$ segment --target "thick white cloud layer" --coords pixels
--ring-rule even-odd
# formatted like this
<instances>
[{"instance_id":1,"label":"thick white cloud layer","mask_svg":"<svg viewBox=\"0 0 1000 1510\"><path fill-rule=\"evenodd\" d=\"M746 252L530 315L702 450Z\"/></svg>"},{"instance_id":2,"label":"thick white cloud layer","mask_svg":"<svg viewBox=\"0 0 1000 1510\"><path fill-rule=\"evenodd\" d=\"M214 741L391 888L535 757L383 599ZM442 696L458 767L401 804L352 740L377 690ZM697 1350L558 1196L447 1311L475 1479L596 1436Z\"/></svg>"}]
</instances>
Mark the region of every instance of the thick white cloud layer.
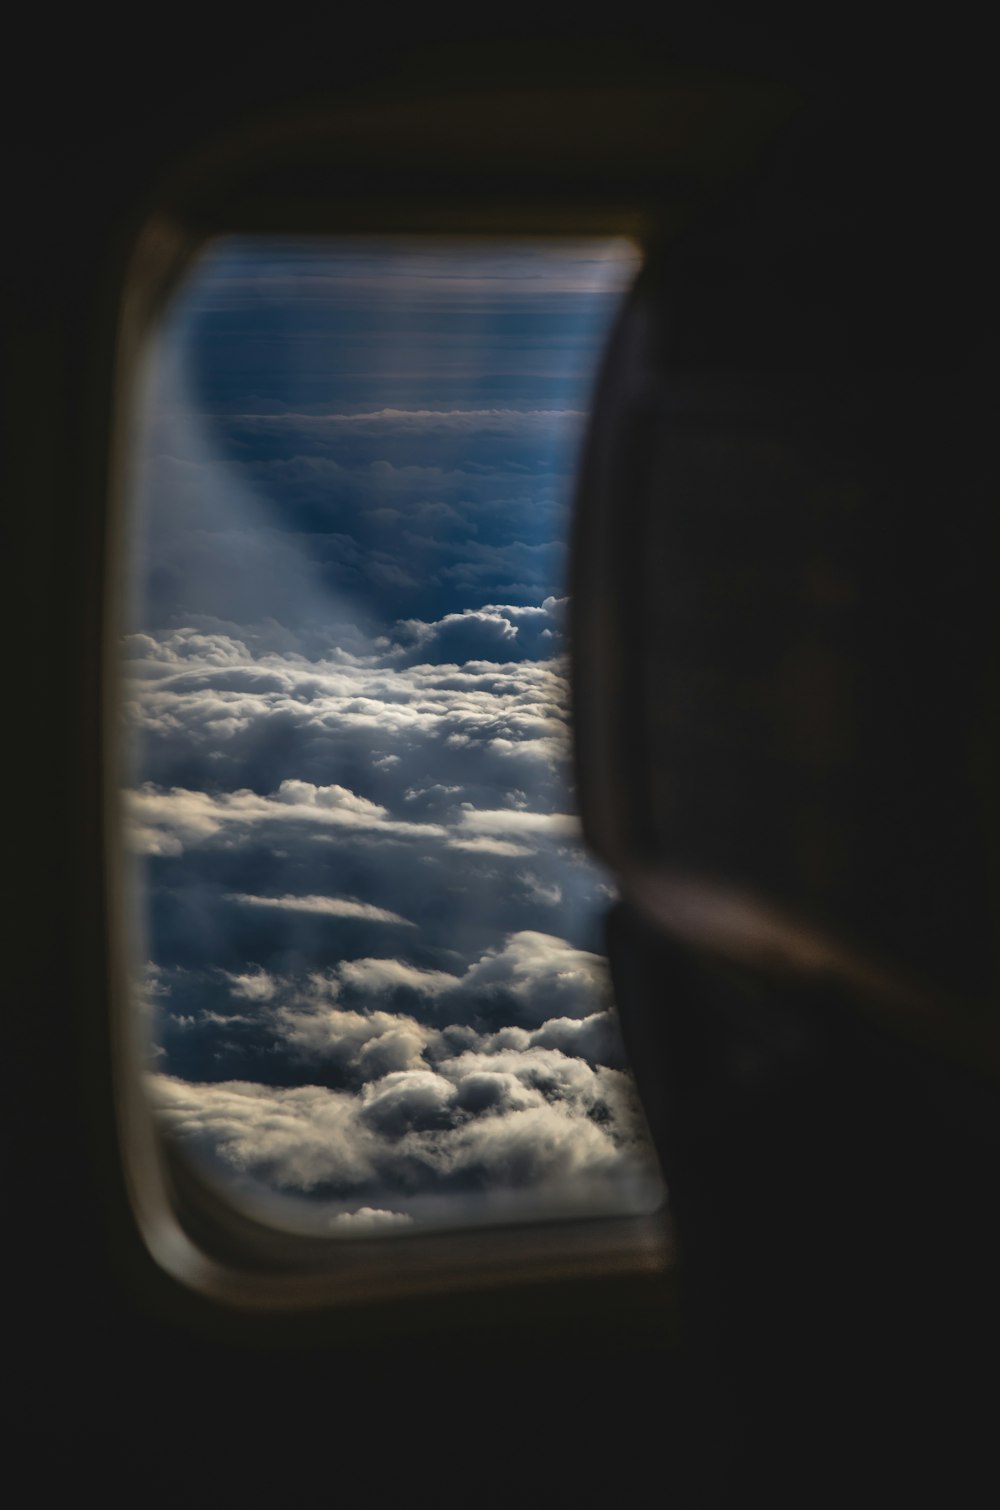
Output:
<instances>
[{"instance_id":1,"label":"thick white cloud layer","mask_svg":"<svg viewBox=\"0 0 1000 1510\"><path fill-rule=\"evenodd\" d=\"M225 1053L237 1051L243 1033L308 1083L273 1087L251 1079L210 1083L161 1073L150 1081L160 1117L172 1134L246 1184L335 1205L330 1231L361 1232L401 1226L450 1193L455 1212L506 1193L565 1200L569 1190L606 1208L648 1198L657 1185L612 1016L606 961L551 931L520 927L444 968L375 947L304 977L250 963L218 972L237 1010L209 1008L170 1018L173 1032L225 1034ZM270 787L144 783L128 796L134 844L147 853L200 866L262 852L283 855L300 885L231 885L216 896L235 912L345 926L413 929L417 863L440 856L445 866L498 866L496 903L559 919L580 868L578 820L557 806L566 773L566 688L559 661L466 659L443 664L406 664L428 648L516 641L525 629L556 633L560 603L531 610L488 606L429 625L412 620L394 641L314 662L292 653L253 654L237 636L188 630L134 640L134 722L152 749L204 751L224 779L228 751L238 772L272 738L295 741L290 773ZM333 839L339 855L390 845L406 859L379 862L382 889L320 890L314 856ZM305 779L314 748L314 770L369 772L365 779Z\"/></svg>"},{"instance_id":2,"label":"thick white cloud layer","mask_svg":"<svg viewBox=\"0 0 1000 1510\"><path fill-rule=\"evenodd\" d=\"M580 826L574 817L551 810L566 781L568 740L566 687L561 662L466 660L462 665L392 665L398 646L360 657L343 652L321 663L273 652L255 656L241 640L187 629L163 637L132 636L128 722L145 747L147 769L173 771L199 758L210 780L199 786L147 780L127 796L131 845L140 853L176 857L197 846L236 842L255 830L276 845L293 829L312 834L411 842L507 858L524 858L556 842L578 843ZM506 615L550 618L549 608L508 610L489 605L482 612L518 633ZM294 772L273 785L275 750L284 752ZM517 786L531 795L512 793L512 807L497 808L497 794ZM359 769L383 801L356 789ZM257 762L261 785L245 785ZM329 779L338 769L351 773L350 782ZM305 779L310 769L326 779ZM244 782L225 781L230 771Z\"/></svg>"},{"instance_id":3,"label":"thick white cloud layer","mask_svg":"<svg viewBox=\"0 0 1000 1510\"><path fill-rule=\"evenodd\" d=\"M251 963L219 972L237 1011L209 1007L184 1017L185 1033L224 1031L227 1054L248 1034L308 1083L274 1087L249 1079L206 1084L163 1074L153 1080L162 1117L175 1136L243 1178L287 1192L337 1198L350 1206L336 1216L339 1230L366 1230L408 1215L406 1204L446 1192L583 1190L619 1184L649 1178L649 1161L612 1018L606 961L546 928L514 928L497 943L437 968L397 951L371 948L303 978ZM562 777L540 790L522 777L502 787L495 777L515 752L545 771L564 768L565 686L558 663L467 661L460 665L406 665L393 645L369 656L342 655L320 663L274 652L255 656L236 637L187 631L137 642L137 688L149 739L218 752L267 736L275 721L295 741L294 770L309 740L317 740L329 765L340 751L366 750L372 783L364 793L347 782L288 776L267 791L145 784L129 795L134 835L146 851L203 866L216 854L227 863L265 848L302 868L318 844L406 846L405 860L379 862L385 894L250 887L221 888L217 897L236 912L347 924L414 928L399 891L421 857L456 855L453 865L499 865L497 904L514 897L556 922L579 862L577 818L553 807ZM483 618L514 638L517 618L489 607ZM542 860L572 854L555 873ZM416 639L437 635L437 626L417 626ZM549 607L521 618L549 618ZM480 780L482 762L497 761Z\"/></svg>"},{"instance_id":4,"label":"thick white cloud layer","mask_svg":"<svg viewBox=\"0 0 1000 1510\"><path fill-rule=\"evenodd\" d=\"M245 1082L193 1084L165 1075L152 1075L149 1086L162 1123L175 1137L237 1173L293 1193L335 1191L339 1195L365 1197L375 1190L396 1209L414 1197L448 1191L556 1189L573 1179L597 1185L644 1180L650 1188L654 1180L627 1078L621 1071L588 1065L550 1048L488 1054L467 1052L428 1068L391 1069L356 1092L311 1085L282 1089Z\"/></svg>"},{"instance_id":5,"label":"thick white cloud layer","mask_svg":"<svg viewBox=\"0 0 1000 1510\"><path fill-rule=\"evenodd\" d=\"M129 696L126 713L131 728L168 736L182 731L187 739L224 748L227 741L264 719L281 716L316 732L351 729L397 737L417 732L445 738L454 733L506 738L517 742L544 739L566 753L567 705L565 669L559 660L496 660L473 654L439 664L399 664L412 650L388 640L371 643L364 655L333 649L325 660L308 660L299 654L268 652L255 656L242 639L182 628L157 640L148 635L132 635L126 644ZM455 626L490 626L490 637L514 644L526 617L556 629L561 605L551 598L542 609L507 608L490 605L431 624L409 621L410 641L425 645Z\"/></svg>"}]
</instances>

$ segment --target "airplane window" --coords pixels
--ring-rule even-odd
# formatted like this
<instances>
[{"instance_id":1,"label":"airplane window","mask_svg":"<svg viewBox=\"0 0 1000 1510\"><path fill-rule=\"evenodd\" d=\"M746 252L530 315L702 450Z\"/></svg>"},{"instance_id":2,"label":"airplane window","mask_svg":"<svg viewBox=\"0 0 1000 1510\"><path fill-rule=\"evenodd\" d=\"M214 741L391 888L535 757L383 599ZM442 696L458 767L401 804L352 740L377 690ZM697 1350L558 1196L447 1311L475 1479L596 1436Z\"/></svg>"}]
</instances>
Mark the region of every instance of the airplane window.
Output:
<instances>
[{"instance_id":1,"label":"airplane window","mask_svg":"<svg viewBox=\"0 0 1000 1510\"><path fill-rule=\"evenodd\" d=\"M582 849L570 782L563 581L572 473L600 350L638 255L621 239L518 242L355 239L283 241L253 237L210 242L174 296L145 357L132 481L124 664L128 826L140 915L136 1001L147 1022L145 1080L161 1133L238 1209L287 1231L338 1238L566 1215L651 1212L663 1194L615 1024L600 936L610 884Z\"/></svg>"}]
</instances>

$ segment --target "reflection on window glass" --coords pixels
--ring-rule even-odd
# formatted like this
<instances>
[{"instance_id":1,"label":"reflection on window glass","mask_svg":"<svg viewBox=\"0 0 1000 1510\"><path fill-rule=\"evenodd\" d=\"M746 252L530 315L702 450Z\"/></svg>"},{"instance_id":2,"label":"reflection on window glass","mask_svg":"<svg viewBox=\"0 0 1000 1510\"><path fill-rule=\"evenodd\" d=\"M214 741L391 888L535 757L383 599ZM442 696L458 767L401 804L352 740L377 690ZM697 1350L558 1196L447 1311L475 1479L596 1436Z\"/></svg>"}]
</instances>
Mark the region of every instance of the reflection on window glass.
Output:
<instances>
[{"instance_id":1,"label":"reflection on window glass","mask_svg":"<svg viewBox=\"0 0 1000 1510\"><path fill-rule=\"evenodd\" d=\"M662 1196L613 1018L600 935L610 887L582 850L570 785L563 584L572 475L599 351L636 259L629 243L283 242L243 239L213 244L177 293L148 358L135 469L126 668L130 827L143 915L144 1006L150 1025L149 1092L163 1129L240 1208L292 1229L343 1235L570 1213L650 1210Z\"/></svg>"}]
</instances>

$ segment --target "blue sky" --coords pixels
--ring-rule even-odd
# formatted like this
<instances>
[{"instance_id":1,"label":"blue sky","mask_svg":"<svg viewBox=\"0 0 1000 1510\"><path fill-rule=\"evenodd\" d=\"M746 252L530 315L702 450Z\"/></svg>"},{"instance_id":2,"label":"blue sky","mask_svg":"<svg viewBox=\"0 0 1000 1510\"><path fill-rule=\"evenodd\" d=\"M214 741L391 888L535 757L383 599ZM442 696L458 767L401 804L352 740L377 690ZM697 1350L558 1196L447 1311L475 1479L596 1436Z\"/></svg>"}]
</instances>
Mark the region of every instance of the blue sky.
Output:
<instances>
[{"instance_id":1,"label":"blue sky","mask_svg":"<svg viewBox=\"0 0 1000 1510\"><path fill-rule=\"evenodd\" d=\"M143 1002L152 1030L150 1089L164 1126L247 1206L290 1225L337 1234L585 1209L647 1209L660 1194L614 1023L600 938L610 887L582 852L570 785L564 574L572 480L600 350L637 260L628 243L349 242L222 242L206 251L176 299L149 359L135 468L131 592L125 648L130 829L145 907Z\"/></svg>"}]
</instances>

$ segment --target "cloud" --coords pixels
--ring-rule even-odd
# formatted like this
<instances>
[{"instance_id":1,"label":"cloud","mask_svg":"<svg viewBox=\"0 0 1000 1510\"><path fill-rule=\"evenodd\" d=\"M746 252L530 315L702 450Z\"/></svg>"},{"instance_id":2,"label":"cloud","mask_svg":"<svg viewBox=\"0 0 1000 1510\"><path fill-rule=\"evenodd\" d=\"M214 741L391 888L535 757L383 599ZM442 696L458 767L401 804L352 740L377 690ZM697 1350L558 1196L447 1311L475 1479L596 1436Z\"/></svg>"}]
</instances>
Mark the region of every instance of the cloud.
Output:
<instances>
[{"instance_id":1,"label":"cloud","mask_svg":"<svg viewBox=\"0 0 1000 1510\"><path fill-rule=\"evenodd\" d=\"M533 1049L526 1054L463 1055L434 1069L393 1070L354 1093L315 1085L287 1088L240 1082L190 1083L157 1073L148 1078L161 1123L183 1144L237 1176L293 1193L312 1193L412 1214L424 1199L451 1195L453 1221L486 1190L494 1197L518 1192L545 1193L550 1200L566 1199L567 1188L599 1208L630 1207L639 1194L648 1207L658 1187L626 1075L612 1069L593 1070L554 1051Z\"/></svg>"},{"instance_id":2,"label":"cloud","mask_svg":"<svg viewBox=\"0 0 1000 1510\"><path fill-rule=\"evenodd\" d=\"M402 987L428 995L435 996L455 985L457 979L447 972L420 968L396 959L363 958L344 962L337 967L335 974L341 983L366 994L378 995Z\"/></svg>"},{"instance_id":3,"label":"cloud","mask_svg":"<svg viewBox=\"0 0 1000 1510\"><path fill-rule=\"evenodd\" d=\"M575 948L550 935L523 932L507 939L501 948L490 949L460 973L424 968L400 959L369 957L346 961L307 976L284 977L255 967L242 972L222 972L232 996L251 1005L252 1011L221 1014L209 1007L172 1006L183 1017L185 1032L224 1029L233 1054L241 1038L264 1054L260 1063L281 1064L301 1077L320 1065L343 1086L357 1089L392 1072L421 1071L450 1074L449 1065L477 1065L492 1072L534 1073L538 1066L558 1062L563 1076L575 1060L594 1069L624 1065L621 1041L612 1014L606 963L602 957Z\"/></svg>"},{"instance_id":4,"label":"cloud","mask_svg":"<svg viewBox=\"0 0 1000 1510\"><path fill-rule=\"evenodd\" d=\"M259 966L242 973L222 972L230 984L230 994L236 997L257 1002L271 1001L279 988L279 981Z\"/></svg>"},{"instance_id":5,"label":"cloud","mask_svg":"<svg viewBox=\"0 0 1000 1510\"><path fill-rule=\"evenodd\" d=\"M623 247L486 249L482 257L408 245L382 253L346 246L314 254L228 248L187 286L182 340L165 341L148 423L137 530L139 630L128 642L126 724L134 789L127 801L136 846L152 858L138 869L152 955L165 964L162 992L149 1007L162 1057L153 1084L166 1128L244 1190L268 1188L322 1211L317 1232L395 1230L452 1200L461 1216L521 1197L627 1207L649 1171L615 1034L605 962L596 952L598 875L584 859L570 797L563 581L568 488L595 349L632 254ZM287 332L288 372L275 373L273 342L245 338L260 323ZM314 366L316 343L337 353L336 370Z\"/></svg>"},{"instance_id":6,"label":"cloud","mask_svg":"<svg viewBox=\"0 0 1000 1510\"><path fill-rule=\"evenodd\" d=\"M317 895L269 897L237 893L227 893L225 899L242 905L277 909L395 924L410 927L414 926L409 920L385 909L351 899Z\"/></svg>"},{"instance_id":7,"label":"cloud","mask_svg":"<svg viewBox=\"0 0 1000 1510\"><path fill-rule=\"evenodd\" d=\"M217 793L178 788L163 791L150 782L127 794L131 843L138 852L180 854L186 846L201 844L214 838L227 828L249 828L263 824L306 824L398 838L444 837L445 831L440 826L391 820L385 808L337 784L321 787L298 780L284 780L275 792L264 796L247 789Z\"/></svg>"},{"instance_id":8,"label":"cloud","mask_svg":"<svg viewBox=\"0 0 1000 1510\"><path fill-rule=\"evenodd\" d=\"M602 956L576 948L560 938L533 930L523 930L507 938L501 948L489 950L465 972L460 984L461 993L472 1009L475 1005L501 1007L522 1023L536 1025L554 1016L583 1017L608 1005L610 989L607 962Z\"/></svg>"},{"instance_id":9,"label":"cloud","mask_svg":"<svg viewBox=\"0 0 1000 1510\"><path fill-rule=\"evenodd\" d=\"M527 1046L553 1048L570 1057L579 1057L592 1064L603 1064L613 1067L624 1068L625 1059L617 1024L609 1011L597 1011L581 1019L564 1017L549 1019L527 1036Z\"/></svg>"},{"instance_id":10,"label":"cloud","mask_svg":"<svg viewBox=\"0 0 1000 1510\"><path fill-rule=\"evenodd\" d=\"M586 1018L607 1005L606 971L594 951L600 875L583 857L578 820L567 810L563 757L512 764L507 749L540 750L567 736L562 663L386 665L385 653L317 662L289 652L253 652L233 634L191 629L135 639L136 686L149 719L141 737L183 781L143 783L129 799L137 839L157 859L147 868L156 955L186 967L170 1010L157 1016L170 1052L166 1066L194 1078L227 1062L236 1076L267 1079L285 1063L282 1053L302 1060L305 1029L274 1040L260 1020L240 1025L217 1001L220 980L244 1002L290 1005L286 987L267 998L267 983L313 963L333 980L342 1010L406 1012L443 1030L463 1022L482 1034L510 1024L531 1032L548 1020ZM218 1026L197 1043L170 1025L182 1016ZM387 1043L378 1051L389 1065L408 1065L411 1052ZM356 1078L359 1071L327 1053L326 1064ZM533 934L556 942L526 958ZM384 948L386 926L406 935ZM270 785L247 783L248 771L272 780ZM313 1042L329 1039L312 1023Z\"/></svg>"},{"instance_id":11,"label":"cloud","mask_svg":"<svg viewBox=\"0 0 1000 1510\"><path fill-rule=\"evenodd\" d=\"M494 1018L499 1010L523 1025L537 1026L557 1016L568 1019L586 1018L610 1005L610 988L607 964L603 956L576 948L556 936L524 929L508 937L501 947L489 948L461 974L421 968L395 958L367 958L342 962L329 973L339 996L348 993L353 1003L375 1005L401 988L437 1002L438 1022L449 1012L452 1020L474 1022L485 1013Z\"/></svg>"},{"instance_id":12,"label":"cloud","mask_svg":"<svg viewBox=\"0 0 1000 1510\"><path fill-rule=\"evenodd\" d=\"M438 1037L436 1030L421 1025L413 1017L377 1010L362 1012L315 1001L311 1004L293 1003L282 1005L274 1020L274 1029L282 1044L305 1060L335 1064L359 1084L398 1070L426 1068L425 1051Z\"/></svg>"},{"instance_id":13,"label":"cloud","mask_svg":"<svg viewBox=\"0 0 1000 1510\"><path fill-rule=\"evenodd\" d=\"M563 899L562 887L555 883L547 883L536 875L530 872L524 872L518 874L518 880L522 882L533 901L543 906L550 907L557 906Z\"/></svg>"},{"instance_id":14,"label":"cloud","mask_svg":"<svg viewBox=\"0 0 1000 1510\"><path fill-rule=\"evenodd\" d=\"M410 663L422 662L463 664L479 660L510 662L550 658L563 640L566 599L548 596L540 606L487 603L480 608L449 613L432 622L412 618L395 624L393 654L406 656ZM551 546L522 546L518 543L504 548L504 565L509 568L511 550L528 556L521 564L533 567L537 552L550 552ZM490 549L488 557L478 564L483 576L495 581L497 572L496 550ZM476 569L475 564L465 560L462 566L463 576ZM480 546L470 548L478 555L487 550ZM552 576L546 561L546 577Z\"/></svg>"},{"instance_id":15,"label":"cloud","mask_svg":"<svg viewBox=\"0 0 1000 1510\"><path fill-rule=\"evenodd\" d=\"M364 1206L355 1211L341 1211L329 1219L329 1227L336 1232L349 1229L352 1235L363 1231L377 1231L382 1234L386 1229L410 1226L414 1220L410 1214L379 1208Z\"/></svg>"},{"instance_id":16,"label":"cloud","mask_svg":"<svg viewBox=\"0 0 1000 1510\"><path fill-rule=\"evenodd\" d=\"M359 1115L366 1125L395 1140L401 1139L407 1132L446 1129L452 1125L452 1109L458 1094L456 1086L443 1075L424 1069L391 1072L377 1081L366 1084L362 1091Z\"/></svg>"},{"instance_id":17,"label":"cloud","mask_svg":"<svg viewBox=\"0 0 1000 1510\"><path fill-rule=\"evenodd\" d=\"M484 836L477 836L469 838L450 837L447 842L450 848L481 854L487 854L508 857L525 857L535 853L534 849L511 841Z\"/></svg>"},{"instance_id":18,"label":"cloud","mask_svg":"<svg viewBox=\"0 0 1000 1510\"><path fill-rule=\"evenodd\" d=\"M412 790L436 793L439 808L446 810L449 790L463 785L495 794L477 805L496 807L496 790L509 784L508 759L518 754L531 763L531 778L545 807L567 776L569 751L568 694L561 660L405 664L405 651L390 641L363 654L343 650L321 661L275 651L256 653L231 636L184 629L155 640L145 634L129 641L126 717L134 738L142 741L145 788L275 791L289 776L317 787L343 786L399 816L400 794ZM175 851L179 838L146 821L136 806L146 849ZM364 769L364 785L359 791L357 779L330 780L347 768Z\"/></svg>"},{"instance_id":19,"label":"cloud","mask_svg":"<svg viewBox=\"0 0 1000 1510\"><path fill-rule=\"evenodd\" d=\"M195 1084L160 1074L150 1078L150 1091L162 1123L181 1143L239 1174L246 1173L280 1188L307 1190L327 1181L351 1189L371 1180L377 1168L378 1139L359 1122L355 1097L316 1086L277 1088L255 1083L232 1081L219 1084Z\"/></svg>"},{"instance_id":20,"label":"cloud","mask_svg":"<svg viewBox=\"0 0 1000 1510\"><path fill-rule=\"evenodd\" d=\"M171 992L160 1009L165 1027L176 1018L206 1029L218 1024L230 1035L229 1054L243 1042L275 1067L321 1063L337 1069L344 1081L359 1084L392 1070L437 1066L459 1052L498 1053L552 1048L595 1064L620 1064L620 1043L612 1017L609 972L603 956L578 948L550 934L523 929L484 951L469 964L450 969L432 968L405 958L368 956L342 960L322 970L287 975L255 965L236 970L173 971ZM244 1012L218 1011L217 978L225 980L230 998L249 1004Z\"/></svg>"},{"instance_id":21,"label":"cloud","mask_svg":"<svg viewBox=\"0 0 1000 1510\"><path fill-rule=\"evenodd\" d=\"M246 789L216 794L178 787L164 790L149 782L126 794L129 841L134 852L155 855L179 856L189 848L205 845L234 830L246 833L262 826L307 825L321 831L330 827L360 836L427 843L444 839L450 848L521 858L536 853L540 841L580 841L580 825L576 815L516 809L480 809L463 802L456 822L448 825L392 818L386 809L338 785L320 787L301 781L286 780L273 792L265 796ZM250 905L267 906L390 922L407 921L390 913L355 902L319 896L268 898L228 892L227 899Z\"/></svg>"},{"instance_id":22,"label":"cloud","mask_svg":"<svg viewBox=\"0 0 1000 1510\"><path fill-rule=\"evenodd\" d=\"M576 815L560 813L547 813L514 809L497 809L483 810L474 808L471 804L463 804L461 826L476 833L505 834L516 836L527 836L542 835L563 838L577 838L581 827Z\"/></svg>"}]
</instances>

